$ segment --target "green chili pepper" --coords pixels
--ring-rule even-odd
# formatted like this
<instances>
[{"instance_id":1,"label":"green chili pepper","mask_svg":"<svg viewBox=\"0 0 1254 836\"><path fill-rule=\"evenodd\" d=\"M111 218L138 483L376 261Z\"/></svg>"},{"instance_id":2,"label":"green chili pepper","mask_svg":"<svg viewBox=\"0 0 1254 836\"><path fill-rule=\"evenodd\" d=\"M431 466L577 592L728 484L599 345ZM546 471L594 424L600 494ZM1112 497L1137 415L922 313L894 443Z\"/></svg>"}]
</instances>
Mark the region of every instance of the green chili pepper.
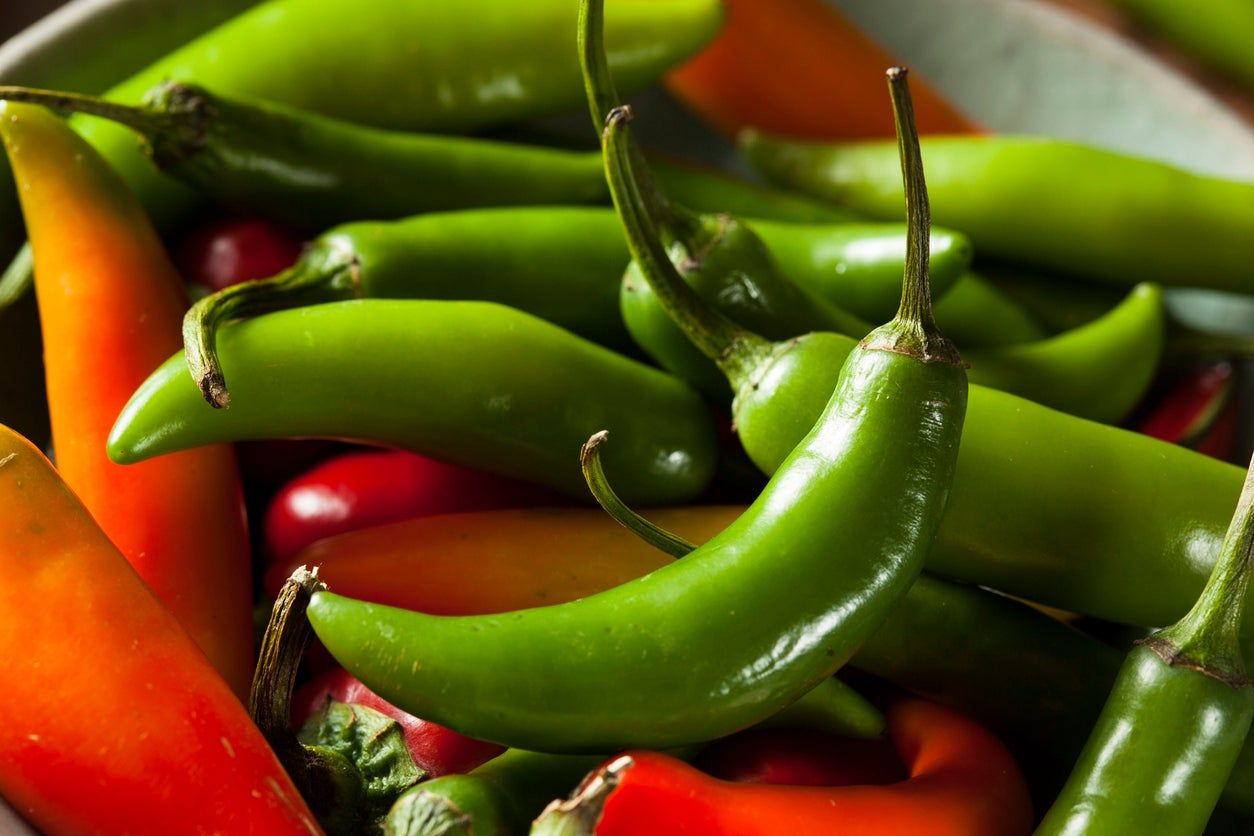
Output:
<instances>
[{"instance_id":1,"label":"green chili pepper","mask_svg":"<svg viewBox=\"0 0 1254 836\"><path fill-rule=\"evenodd\" d=\"M628 441L614 466L633 470L625 491L639 500L676 503L700 494L712 476L717 451L713 422L697 394L678 381L516 310L489 303L361 300L279 312L230 328L220 335L222 359L240 398L230 410L205 409L180 352L153 374L124 409L107 447L115 461L130 462L166 452L180 443L205 444L228 438L264 438L289 435L343 437L381 442L584 495L582 479L568 452L597 427L617 424ZM156 419L163 428L146 431L134 420L137 409Z\"/></svg>"},{"instance_id":2,"label":"green chili pepper","mask_svg":"<svg viewBox=\"0 0 1254 836\"><path fill-rule=\"evenodd\" d=\"M1254 693L1242 656L1239 635L1254 551L1254 461L1210 577L1195 605L1181 620L1142 641L1129 653L1109 698L1069 780L1037 830L1037 834L1112 834L1121 833L1202 834L1254 720Z\"/></svg>"},{"instance_id":3,"label":"green chili pepper","mask_svg":"<svg viewBox=\"0 0 1254 836\"><path fill-rule=\"evenodd\" d=\"M726 392L728 380L737 396L733 407L737 424L752 458L758 432L775 436L790 449L815 412L793 413L782 435L777 424L780 407L760 389L784 355L807 357L808 368L821 369L848 356L854 340L822 331L826 328L856 334L855 325L840 322L840 316L825 317L824 307L812 297L784 294L791 283L781 277L770 285L778 290L773 299L759 289L768 285L756 279L774 276L767 267L753 272L745 263L767 264L771 257L761 246L751 258L743 258L752 239L745 238L738 247L715 249L708 259L671 250L670 263L649 271L638 253L623 282L623 318L638 343L659 364L713 397ZM971 381L1022 395L1083 417L1109 422L1123 419L1139 402L1153 378L1163 346L1164 328L1161 292L1150 284L1136 287L1125 302L1098 322L1050 339L964 355L971 365ZM629 242L653 228L654 208L667 203L645 174L640 184L618 206ZM636 164L630 153L606 163L611 169ZM805 399L824 397L826 382L803 394ZM771 345L763 337L780 340L797 339Z\"/></svg>"},{"instance_id":4,"label":"green chili pepper","mask_svg":"<svg viewBox=\"0 0 1254 836\"><path fill-rule=\"evenodd\" d=\"M623 586L571 603L495 616L440 619L320 593L309 610L310 621L328 649L374 690L398 705L480 738L549 751L603 749L624 744L666 746L727 734L772 714L832 674L884 617L914 579L941 511L961 429L966 384L961 362L931 323L926 271L926 217L917 156L910 163L911 195L924 209L913 211L902 311L893 323L875 331L845 367L826 414L749 510L714 540L684 559ZM615 109L607 122L606 155L621 156L625 110ZM599 39L601 2L582 4L583 35ZM838 537L849 559L832 560L827 549ZM652 240L652 257L666 259L659 241ZM615 198L630 183L611 181ZM892 78L895 94L905 82L900 73Z\"/></svg>"},{"instance_id":5,"label":"green chili pepper","mask_svg":"<svg viewBox=\"0 0 1254 836\"><path fill-rule=\"evenodd\" d=\"M957 344L966 348L988 348L1032 342L1042 339L1048 335L1031 311L1018 301L978 274L970 271L959 278L951 288L936 301L935 310L938 321Z\"/></svg>"},{"instance_id":6,"label":"green chili pepper","mask_svg":"<svg viewBox=\"0 0 1254 836\"><path fill-rule=\"evenodd\" d=\"M395 298L478 299L512 305L614 349L635 349L619 312L619 284L630 255L614 212L589 206L469 210L420 216L399 222L360 222L333 229L312 242L296 266L272 280L236 285L198 302L186 316L184 333L192 374L208 396L224 384L214 350L214 334L222 321L291 306L362 297ZM795 232L787 223L767 223L764 236L775 251L793 260L802 280L829 285L829 294L871 297L882 296L874 285L887 283L889 267L902 271L905 228L895 224L856 227L874 238L850 237L842 226L808 225ZM962 236L941 235L931 249L943 287L953 282L965 265L967 253ZM867 255L865 240L875 252Z\"/></svg>"},{"instance_id":7,"label":"green chili pepper","mask_svg":"<svg viewBox=\"0 0 1254 836\"><path fill-rule=\"evenodd\" d=\"M1147 625L1171 623L1190 607L1203 584L1228 520L1215 510L1233 506L1242 481L1239 468L1145 436L1070 417L1005 393L972 384L969 411L953 492L927 565L936 574L993 588L1024 598L1121 623ZM745 451L765 474L774 473L812 426L833 391L831 368L848 356L854 344L847 337L817 332L774 345L712 311L687 287L669 261L646 264L644 274L690 339L719 364L734 390L733 419Z\"/></svg>"},{"instance_id":8,"label":"green chili pepper","mask_svg":"<svg viewBox=\"0 0 1254 836\"><path fill-rule=\"evenodd\" d=\"M576 14L565 0L535 0L520 8L514 0L463 0L453 3L418 3L366 0L349 4L320 0L269 0L194 40L104 94L108 99L132 105L166 79L193 79L223 95L276 102L352 122L388 128L449 132L464 131L569 109L581 101L578 63L561 45ZM723 13L717 0L621 0L610 14L611 59L627 84L640 89L702 46L716 32ZM136 192L149 214L161 224L174 223L194 203L194 194L184 187L157 174L140 152L130 130L102 120L76 120L76 126ZM12 208L0 220L4 227L19 221Z\"/></svg>"},{"instance_id":9,"label":"green chili pepper","mask_svg":"<svg viewBox=\"0 0 1254 836\"><path fill-rule=\"evenodd\" d=\"M1254 35L1254 7L1246 0L1210 0L1199 15L1197 8L1171 0L1116 0L1117 4L1131 12L1139 22L1170 40L1189 53L1250 88L1254 87L1254 54L1251 50L1251 39Z\"/></svg>"},{"instance_id":10,"label":"green chili pepper","mask_svg":"<svg viewBox=\"0 0 1254 836\"><path fill-rule=\"evenodd\" d=\"M931 192L937 221L971 235L976 251L1127 286L1144 281L1244 292L1254 291L1254 269L1249 258L1249 241L1254 239L1254 184L1202 176L1158 162L1053 139L1006 137L929 138L922 144L932 172ZM891 143L873 142L812 146L748 133L741 144L751 163L771 179L880 219L899 219L901 195Z\"/></svg>"}]
</instances>

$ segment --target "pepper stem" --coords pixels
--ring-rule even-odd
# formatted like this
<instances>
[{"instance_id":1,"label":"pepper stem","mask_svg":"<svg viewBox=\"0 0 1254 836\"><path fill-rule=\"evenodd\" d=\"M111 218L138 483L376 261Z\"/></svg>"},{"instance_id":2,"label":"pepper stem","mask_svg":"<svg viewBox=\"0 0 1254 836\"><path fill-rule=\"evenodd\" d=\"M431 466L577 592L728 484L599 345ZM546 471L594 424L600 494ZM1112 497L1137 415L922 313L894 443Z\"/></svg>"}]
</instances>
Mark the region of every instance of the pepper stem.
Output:
<instances>
[{"instance_id":1,"label":"pepper stem","mask_svg":"<svg viewBox=\"0 0 1254 836\"><path fill-rule=\"evenodd\" d=\"M0 86L0 100L29 103L43 106L56 111L88 115L106 119L129 128L140 134L152 147L154 156L169 159L178 159L199 148L203 135L204 112L198 107L174 108L124 105L88 95L17 86Z\"/></svg>"},{"instance_id":2,"label":"pepper stem","mask_svg":"<svg viewBox=\"0 0 1254 836\"><path fill-rule=\"evenodd\" d=\"M215 408L229 408L230 396L216 347L217 331L225 321L299 306L360 298L359 264L354 254L338 249L309 252L293 267L269 279L237 284L199 300L186 313L183 322L183 338L189 371L206 401Z\"/></svg>"},{"instance_id":3,"label":"pepper stem","mask_svg":"<svg viewBox=\"0 0 1254 836\"><path fill-rule=\"evenodd\" d=\"M886 71L901 159L907 224L907 244L901 303L893 321L869 334L861 344L864 349L895 351L913 356L924 362L940 362L961 365L962 361L955 346L940 332L933 315L929 276L930 212L919 141L907 78L908 72L904 67L894 67Z\"/></svg>"},{"instance_id":4,"label":"pepper stem","mask_svg":"<svg viewBox=\"0 0 1254 836\"><path fill-rule=\"evenodd\" d=\"M531 832L532 836L590 836L595 833L609 795L616 789L622 778L623 773L634 765L634 760L628 755L622 755L591 773L587 777L568 799L559 799L551 802L534 822Z\"/></svg>"},{"instance_id":5,"label":"pepper stem","mask_svg":"<svg viewBox=\"0 0 1254 836\"><path fill-rule=\"evenodd\" d=\"M663 307L692 343L717 364L737 391L745 384L772 346L768 341L744 328L708 305L682 277L668 256L660 236L648 216L645 204L636 187L627 126L633 116L628 106L620 106L608 113L603 136L603 150L610 191L627 239L629 250Z\"/></svg>"},{"instance_id":6,"label":"pepper stem","mask_svg":"<svg viewBox=\"0 0 1254 836\"><path fill-rule=\"evenodd\" d=\"M265 632L249 698L249 713L298 789L328 831L344 832L342 824L353 821L360 800L361 776L354 765L343 755L323 747L304 747L291 727L291 698L301 660L313 637L313 630L305 614L313 592L327 588L317 577L317 572L301 565L279 591Z\"/></svg>"},{"instance_id":7,"label":"pepper stem","mask_svg":"<svg viewBox=\"0 0 1254 836\"><path fill-rule=\"evenodd\" d=\"M1240 630L1254 551L1254 460L1252 460L1233 516L1207 584L1189 612L1175 624L1157 632L1143 642L1169 665L1191 668L1237 687L1244 687L1250 684L1240 647Z\"/></svg>"},{"instance_id":8,"label":"pepper stem","mask_svg":"<svg viewBox=\"0 0 1254 836\"><path fill-rule=\"evenodd\" d=\"M611 112L622 105L610 73L604 41L604 0L582 0L580 5L577 40L586 94L595 130L601 133ZM645 207L644 211L663 235L677 239L690 251L699 250L707 244L709 236L697 215L671 201L654 178L641 150L628 134L625 141L632 159L631 174Z\"/></svg>"},{"instance_id":9,"label":"pepper stem","mask_svg":"<svg viewBox=\"0 0 1254 836\"><path fill-rule=\"evenodd\" d=\"M694 544L660 527L641 516L623 502L610 484L604 473L600 459L600 446L608 440L609 432L603 430L591 436L581 449L580 461L585 480L596 501L613 519L651 546L675 558L682 558L696 548Z\"/></svg>"}]
</instances>

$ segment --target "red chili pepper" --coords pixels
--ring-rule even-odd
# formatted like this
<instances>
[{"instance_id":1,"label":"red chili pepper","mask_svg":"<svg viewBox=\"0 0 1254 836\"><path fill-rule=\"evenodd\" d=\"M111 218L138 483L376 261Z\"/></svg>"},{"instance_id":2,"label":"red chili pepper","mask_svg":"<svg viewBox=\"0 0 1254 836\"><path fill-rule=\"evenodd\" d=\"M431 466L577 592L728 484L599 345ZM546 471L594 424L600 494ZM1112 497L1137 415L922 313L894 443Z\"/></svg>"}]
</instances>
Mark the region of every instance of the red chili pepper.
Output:
<instances>
[{"instance_id":1,"label":"red chili pepper","mask_svg":"<svg viewBox=\"0 0 1254 836\"><path fill-rule=\"evenodd\" d=\"M215 221L199 228L176 247L176 262L185 281L198 283L215 292L241 282L270 277L293 265L301 253L302 241L296 234L265 220L229 218Z\"/></svg>"},{"instance_id":2,"label":"red chili pepper","mask_svg":"<svg viewBox=\"0 0 1254 836\"><path fill-rule=\"evenodd\" d=\"M1137 428L1142 433L1170 442L1199 449L1205 442L1208 454L1226 459L1231 453L1231 444L1235 431L1235 414L1227 419L1228 427L1219 427L1234 399L1236 377L1232 363L1223 361L1190 369L1173 383L1150 414L1140 422Z\"/></svg>"},{"instance_id":3,"label":"red chili pepper","mask_svg":"<svg viewBox=\"0 0 1254 836\"><path fill-rule=\"evenodd\" d=\"M808 729L778 728L755 728L714 742L705 747L693 762L693 766L714 777L728 782L802 786L845 786L853 784L887 784L903 780L909 776L899 757L886 740L861 740Z\"/></svg>"},{"instance_id":4,"label":"red chili pepper","mask_svg":"<svg viewBox=\"0 0 1254 836\"><path fill-rule=\"evenodd\" d=\"M243 706L176 620L140 579L41 453L6 427L0 430L0 641L6 676L0 698L0 793L45 833L154 833L307 834L320 832L310 812Z\"/></svg>"},{"instance_id":5,"label":"red chili pepper","mask_svg":"<svg viewBox=\"0 0 1254 836\"><path fill-rule=\"evenodd\" d=\"M346 454L322 463L281 489L268 508L265 523L266 545L274 561L285 561L313 542L342 533L418 517L470 511L569 504L569 500L537 486L400 451L371 451Z\"/></svg>"},{"instance_id":6,"label":"red chili pepper","mask_svg":"<svg viewBox=\"0 0 1254 836\"><path fill-rule=\"evenodd\" d=\"M505 747L466 737L444 727L415 717L397 708L380 697L342 668L336 668L303 685L292 698L292 723L299 728L330 699L347 704L365 706L395 720L401 727L414 763L432 778L448 774L464 773L502 753Z\"/></svg>"},{"instance_id":7,"label":"red chili pepper","mask_svg":"<svg viewBox=\"0 0 1254 836\"><path fill-rule=\"evenodd\" d=\"M907 699L892 706L887 714L889 735L911 774L908 780L883 786L809 787L738 784L717 780L676 759L656 752L632 751L616 758L589 777L571 801L550 805L532 833L593 833L585 824L594 822L597 836L627 836L654 831L727 836L865 836L1019 836L1030 832L1033 820L1028 792L1018 768L1002 744L986 730L954 712L923 700Z\"/></svg>"},{"instance_id":8,"label":"red chili pepper","mask_svg":"<svg viewBox=\"0 0 1254 836\"><path fill-rule=\"evenodd\" d=\"M898 62L823 0L724 0L727 20L717 39L698 55L667 76L666 86L678 97L721 131L731 134L752 126L776 134L817 139L838 139L862 137L893 137L894 131L890 110L883 105L881 90L884 69ZM934 90L911 75L911 85L920 133L972 133L974 123L958 112Z\"/></svg>"},{"instance_id":9,"label":"red chili pepper","mask_svg":"<svg viewBox=\"0 0 1254 836\"><path fill-rule=\"evenodd\" d=\"M41 108L0 102L0 133L13 165L34 258L35 284L43 335L49 410L58 469L110 538L242 697L247 692L253 669L249 548L237 468L230 445L211 445L125 467L107 459L104 444L120 411L147 376L181 347L181 322L187 303L183 287L147 216L121 179L73 129Z\"/></svg>"}]
</instances>

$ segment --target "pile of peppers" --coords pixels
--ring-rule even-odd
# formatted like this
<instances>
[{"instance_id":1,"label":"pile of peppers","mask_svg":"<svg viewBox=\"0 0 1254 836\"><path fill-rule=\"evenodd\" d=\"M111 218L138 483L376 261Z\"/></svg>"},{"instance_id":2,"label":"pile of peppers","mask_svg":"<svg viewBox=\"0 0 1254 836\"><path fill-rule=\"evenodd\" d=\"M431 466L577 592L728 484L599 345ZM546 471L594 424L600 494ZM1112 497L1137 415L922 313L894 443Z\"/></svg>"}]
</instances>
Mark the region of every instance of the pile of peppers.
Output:
<instances>
[{"instance_id":1,"label":"pile of peppers","mask_svg":"<svg viewBox=\"0 0 1254 836\"><path fill-rule=\"evenodd\" d=\"M894 834L972 836L1249 833L1254 828L1253 619L1244 619L1254 549L1254 469L1242 476L1240 368L1254 341L1200 332L1172 317L1164 285L1254 294L1254 187L1074 143L988 134L820 0L463 0L457 2L262 0L127 78L48 78L50 89L0 84L0 244L12 258L0 289L0 641L10 672L0 695L0 829L17 833L504 834ZM657 84L736 145L753 181L657 154L637 138L668 130L622 98ZM582 138L556 141L542 118L587 110ZM1122 1L1168 33L1184 25L1160 3ZM1249 64L1228 44L1215 63L1238 77Z\"/></svg>"}]
</instances>

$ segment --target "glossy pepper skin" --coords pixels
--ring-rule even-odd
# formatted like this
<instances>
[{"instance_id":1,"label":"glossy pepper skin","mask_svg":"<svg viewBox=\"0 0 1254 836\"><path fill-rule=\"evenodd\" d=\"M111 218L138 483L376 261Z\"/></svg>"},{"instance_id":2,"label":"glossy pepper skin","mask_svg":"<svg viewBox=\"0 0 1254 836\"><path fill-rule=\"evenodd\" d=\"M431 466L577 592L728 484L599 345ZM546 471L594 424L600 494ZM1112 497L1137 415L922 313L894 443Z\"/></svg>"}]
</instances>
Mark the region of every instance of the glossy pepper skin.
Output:
<instances>
[{"instance_id":1,"label":"glossy pepper skin","mask_svg":"<svg viewBox=\"0 0 1254 836\"><path fill-rule=\"evenodd\" d=\"M590 776L569 802L551 804L530 832L537 836L591 834L610 836L644 833L664 822L674 832L731 836L770 836L778 834L921 836L1025 836L1031 831L1032 811L1025 785L1012 757L992 734L953 711L919 700L902 700L889 709L889 735L911 774L907 780L883 786L809 787L738 784L713 779L681 761L656 752L632 751L621 755Z\"/></svg>"},{"instance_id":2,"label":"glossy pepper skin","mask_svg":"<svg viewBox=\"0 0 1254 836\"><path fill-rule=\"evenodd\" d=\"M930 571L1064 609L1127 624L1168 624L1188 609L1203 584L1228 522L1222 509L1232 506L1241 487L1240 469L1144 436L1067 416L1013 396L973 384L953 492L927 563ZM815 333L784 343L770 343L732 323L685 293L687 286L664 262L655 262L645 273L653 286L674 294L674 316L721 364L737 395L732 406L738 436L749 456L764 473L773 474L809 430L832 391L831 367L848 356L853 341L831 333Z\"/></svg>"},{"instance_id":3,"label":"glossy pepper skin","mask_svg":"<svg viewBox=\"0 0 1254 836\"><path fill-rule=\"evenodd\" d=\"M554 43L555 33L573 32L574 10L569 4L550 0L530 4L522 16L510 0L475 0L453 4L403 4L374 0L348 7L321 0L270 0L210 31L110 90L105 97L124 103L138 103L147 92L167 79L193 79L224 95L272 101L352 122L380 127L459 132L563 110L579 103L581 86L571 42L566 50ZM715 0L681 0L667 4L630 0L615 4L609 24L612 61L629 85L640 88L709 39L721 22L721 10ZM85 136L121 171L151 209L171 209L187 198L156 177L127 130L95 121L80 126ZM369 44L369 49L346 49L345 44Z\"/></svg>"},{"instance_id":4,"label":"glossy pepper skin","mask_svg":"<svg viewBox=\"0 0 1254 836\"><path fill-rule=\"evenodd\" d=\"M187 304L181 282L141 207L99 156L61 120L36 107L0 102L0 136L14 167L34 256L52 434L59 469L111 539L199 645L239 695L246 693L253 667L249 548L234 452L224 445L188 452L127 471L109 461L102 448L116 415L139 383L178 345L179 324Z\"/></svg>"},{"instance_id":5,"label":"glossy pepper skin","mask_svg":"<svg viewBox=\"0 0 1254 836\"><path fill-rule=\"evenodd\" d=\"M1240 626L1254 553L1254 460L1209 579L1197 602L1182 619L1138 643L1129 654L1105 706L1070 778L1036 832L1042 836L1053 834L1151 832L1176 835L1203 833L1254 720L1254 692L1242 656Z\"/></svg>"},{"instance_id":6,"label":"glossy pepper skin","mask_svg":"<svg viewBox=\"0 0 1254 836\"><path fill-rule=\"evenodd\" d=\"M712 477L716 452L714 423L700 397L683 383L511 308L487 303L362 300L278 312L231 327L220 336L220 351L236 397L230 409L210 410L187 374L182 352L165 362L135 394L118 419L107 448L114 461L132 463L185 447L231 440L302 436L335 437L379 442L460 464L553 487L580 498L585 495L576 455L584 438L606 425L619 427L622 457L609 465L621 474L624 493L645 502L681 502L700 493ZM555 403L565 404L561 414L554 414Z\"/></svg>"},{"instance_id":7,"label":"glossy pepper skin","mask_svg":"<svg viewBox=\"0 0 1254 836\"><path fill-rule=\"evenodd\" d=\"M847 364L824 416L750 508L714 539L685 558L633 582L578 601L496 616L442 618L364 603L324 592L314 595L308 614L314 629L333 655L381 695L470 735L524 748L552 751L604 751L628 743L662 747L718 736L767 718L833 674L885 617L915 579L944 503L965 409L965 374L953 351L931 324L925 264L916 260L927 243L914 226L900 318L873 333ZM600 55L601 3L581 5L581 40L591 54ZM606 157L620 155L625 112L616 108L606 122ZM827 544L837 537L850 559L832 561ZM610 185L616 199L630 185L614 178ZM649 256L666 260L656 237Z\"/></svg>"},{"instance_id":8,"label":"glossy pepper skin","mask_svg":"<svg viewBox=\"0 0 1254 836\"><path fill-rule=\"evenodd\" d=\"M286 561L314 542L334 535L416 517L468 511L563 504L560 496L529 484L401 451L366 451L347 453L321 463L280 488L267 508L264 526L267 551L272 560Z\"/></svg>"},{"instance_id":9,"label":"glossy pepper skin","mask_svg":"<svg viewBox=\"0 0 1254 836\"><path fill-rule=\"evenodd\" d=\"M667 88L709 122L731 136L750 126L786 136L822 139L893 136L893 124L877 94L879 75L895 60L824 0L725 0L727 22L710 45L666 76ZM922 80L913 82L920 133L962 133L974 126Z\"/></svg>"},{"instance_id":10,"label":"glossy pepper skin","mask_svg":"<svg viewBox=\"0 0 1254 836\"><path fill-rule=\"evenodd\" d=\"M6 427L0 430L0 617L8 628L0 633L0 648L9 671L0 704L10 720L0 730L0 791L27 819L46 832L100 832L313 834L321 831L238 699L193 642L130 567L41 453Z\"/></svg>"},{"instance_id":11,"label":"glossy pepper skin","mask_svg":"<svg viewBox=\"0 0 1254 836\"><path fill-rule=\"evenodd\" d=\"M593 207L484 208L432 214L391 222L357 222L335 228L314 239L296 266L266 282L246 285L200 301L185 317L185 338L194 378L204 379L216 365L213 353L215 332L222 321L284 307L363 297L382 298L481 299L520 308L610 348L636 350L619 310L619 284L630 255L613 211ZM890 316L893 308L885 303L889 292L898 293L905 234L901 225L858 226L854 235L842 225L754 222L773 254L787 260L799 282L822 288L827 298L861 300L881 317ZM970 259L969 248L963 236L941 232L932 243L938 290L953 284ZM755 311L762 306L743 299L736 309ZM816 318L803 310L802 320L812 323Z\"/></svg>"},{"instance_id":12,"label":"glossy pepper skin","mask_svg":"<svg viewBox=\"0 0 1254 836\"><path fill-rule=\"evenodd\" d=\"M934 137L923 141L923 152L932 173L930 184L936 222L968 233L980 254L997 256L1126 286L1145 281L1249 293L1254 289L1254 274L1246 244L1254 235L1254 184L1205 177L1154 161L1052 139L1007 136L982 138ZM893 146L887 142L840 145L808 145L747 133L741 147L753 166L774 181L877 218L900 219L901 192Z\"/></svg>"},{"instance_id":13,"label":"glossy pepper skin","mask_svg":"<svg viewBox=\"0 0 1254 836\"><path fill-rule=\"evenodd\" d=\"M1121 665L1118 651L1022 603L973 586L951 583L924 573L850 661L850 665L960 711L991 728L1019 755L1035 797L1046 806L1062 785L1099 714ZM628 583L672 561L595 509L535 509L445 515L382 526L324 540L266 573L266 589L273 595L297 565L315 565L330 587L348 597L431 614L450 615L500 613L583 598ZM708 541L744 512L740 505L649 509L649 520L698 544ZM1223 803L1235 810L1254 811L1254 747L1246 746Z\"/></svg>"},{"instance_id":14,"label":"glossy pepper skin","mask_svg":"<svg viewBox=\"0 0 1254 836\"><path fill-rule=\"evenodd\" d=\"M385 130L330 118L284 105L224 97L195 84L167 82L147 93L141 106L123 105L92 96L22 87L0 87L0 97L111 120L136 132L145 151L157 168L217 203L303 229L317 229L364 218L393 219L424 212L490 206L608 204L599 152L584 152L486 139ZM787 194L703 169L658 161L659 171L684 199L707 210L722 209L724 201L751 207L751 213L783 220L847 220L848 214L808 198Z\"/></svg>"}]
</instances>

